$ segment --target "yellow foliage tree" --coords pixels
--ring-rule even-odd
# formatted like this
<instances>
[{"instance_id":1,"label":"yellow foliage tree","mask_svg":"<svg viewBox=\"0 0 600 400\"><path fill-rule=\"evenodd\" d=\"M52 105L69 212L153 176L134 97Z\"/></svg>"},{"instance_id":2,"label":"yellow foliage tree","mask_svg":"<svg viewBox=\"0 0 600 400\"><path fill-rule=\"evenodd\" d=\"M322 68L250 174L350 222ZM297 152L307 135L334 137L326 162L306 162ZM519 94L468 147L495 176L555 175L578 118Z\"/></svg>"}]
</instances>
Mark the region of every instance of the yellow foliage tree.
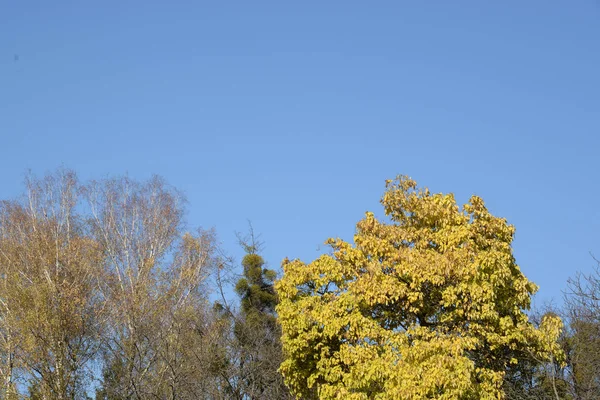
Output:
<instances>
[{"instance_id":1,"label":"yellow foliage tree","mask_svg":"<svg viewBox=\"0 0 600 400\"><path fill-rule=\"evenodd\" d=\"M481 198L474 196L461 209L451 194L431 194L428 189L419 189L413 180L402 176L386 183L386 191L381 201L390 222L381 222L370 212L358 223L353 245L339 239L328 239L333 254L322 256L309 264L296 260L283 262L284 276L275 284L280 300L277 310L283 333L284 361L280 367L287 384L299 398L348 399L504 399L502 385L505 372L518 367L520 359L532 355L541 360L562 356L556 342L563 325L558 317L548 315L538 329L530 323L525 312L537 287L524 276L515 262L511 246L515 230L506 220L489 214Z\"/></svg>"}]
</instances>

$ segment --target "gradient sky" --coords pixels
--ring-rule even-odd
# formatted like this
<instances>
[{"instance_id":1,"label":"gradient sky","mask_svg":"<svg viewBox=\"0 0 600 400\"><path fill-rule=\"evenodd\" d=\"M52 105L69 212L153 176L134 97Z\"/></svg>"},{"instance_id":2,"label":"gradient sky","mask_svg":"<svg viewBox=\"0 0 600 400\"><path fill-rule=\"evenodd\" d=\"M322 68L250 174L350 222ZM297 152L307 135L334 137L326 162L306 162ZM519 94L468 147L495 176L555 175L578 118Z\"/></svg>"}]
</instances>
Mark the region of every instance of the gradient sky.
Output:
<instances>
[{"instance_id":1,"label":"gradient sky","mask_svg":"<svg viewBox=\"0 0 600 400\"><path fill-rule=\"evenodd\" d=\"M600 256L600 187L598 164L600 149L600 4L597 0L441 1L60 1L0 1L0 198L12 198L22 192L22 179L29 168L39 176L62 165L76 170L82 179L128 174L141 180L157 173L187 194L190 226L216 227L225 249L239 258L234 232L244 230L249 218L265 243L265 257L273 268L286 256L310 261L326 250L321 244L329 235L351 239L355 224L368 209L382 216L379 200L386 179L404 173L435 192L453 192L461 203L472 194L481 195L492 212L516 225L515 256L527 276L542 287L535 303L560 302L567 278L577 271L589 272L594 266L590 251Z\"/></svg>"}]
</instances>

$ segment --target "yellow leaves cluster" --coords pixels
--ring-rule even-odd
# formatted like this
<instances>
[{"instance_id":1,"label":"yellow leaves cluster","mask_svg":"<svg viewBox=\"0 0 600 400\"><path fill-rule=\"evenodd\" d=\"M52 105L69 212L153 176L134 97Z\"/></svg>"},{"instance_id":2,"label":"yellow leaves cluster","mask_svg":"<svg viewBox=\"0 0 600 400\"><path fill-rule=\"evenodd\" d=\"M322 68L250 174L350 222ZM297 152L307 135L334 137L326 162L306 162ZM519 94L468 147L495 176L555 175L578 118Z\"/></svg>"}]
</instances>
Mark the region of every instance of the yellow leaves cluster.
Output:
<instances>
[{"instance_id":1,"label":"yellow leaves cluster","mask_svg":"<svg viewBox=\"0 0 600 400\"><path fill-rule=\"evenodd\" d=\"M501 386L504 373L518 362L519 353L532 352L541 360L561 355L556 340L562 328L560 318L548 316L538 330L531 324L523 310L529 309L531 297L537 289L521 272L514 259L511 245L515 230L503 219L490 215L481 198L474 196L460 208L451 194L431 194L428 189L418 189L415 182L404 176L387 183L382 203L391 223L381 222L370 212L358 223L353 245L338 239L327 240L333 251L306 265L298 260L283 263L284 277L275 285L281 300L277 310L283 331L283 344L286 357L281 369L289 386L298 396L328 399L500 399L504 397Z\"/></svg>"}]
</instances>

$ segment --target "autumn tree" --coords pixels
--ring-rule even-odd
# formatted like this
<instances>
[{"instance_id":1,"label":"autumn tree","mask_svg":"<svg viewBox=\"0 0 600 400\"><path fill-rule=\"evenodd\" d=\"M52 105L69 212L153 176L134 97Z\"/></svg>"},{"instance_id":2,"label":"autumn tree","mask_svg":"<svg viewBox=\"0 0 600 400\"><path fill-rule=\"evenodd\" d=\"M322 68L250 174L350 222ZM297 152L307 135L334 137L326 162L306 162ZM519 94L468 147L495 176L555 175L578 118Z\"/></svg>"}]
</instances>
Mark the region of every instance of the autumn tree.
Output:
<instances>
[{"instance_id":1,"label":"autumn tree","mask_svg":"<svg viewBox=\"0 0 600 400\"><path fill-rule=\"evenodd\" d=\"M90 363L96 357L106 316L106 306L97 289L103 278L101 266L103 256L98 242L94 240L76 208L79 202L79 183L74 173L65 169L41 179L30 177L27 181L27 192L20 200L0 202L0 318L2 393L0 397L5 399L18 398L22 395L20 387L34 388L38 399L68 399L83 398L87 383L91 378Z\"/></svg>"},{"instance_id":2,"label":"autumn tree","mask_svg":"<svg viewBox=\"0 0 600 400\"><path fill-rule=\"evenodd\" d=\"M215 285L214 279L230 262L220 249L214 230L188 230L184 219L185 201L179 192L158 177L142 182L125 177L80 183L73 171L61 170L42 179L28 179L26 195L17 200L0 202L0 399L84 399L95 388L97 399L231 399L233 384L247 379L239 374L230 374L232 365L239 367L241 363L230 361L236 346L226 346L235 335L230 322L212 309L209 296Z\"/></svg>"},{"instance_id":3,"label":"autumn tree","mask_svg":"<svg viewBox=\"0 0 600 400\"><path fill-rule=\"evenodd\" d=\"M452 194L433 194L427 189L419 189L414 181L404 176L386 183L387 189L382 199L387 220L379 220L370 212L358 223L353 245L340 239L328 239L333 252L306 264L298 260L283 262L284 277L275 284L280 300L277 310L283 333L284 360L281 370L289 387L301 398L346 399L500 399L504 397L503 380L519 366L526 354L533 354L539 361L562 356L556 342L561 330L561 320L553 315L545 316L538 329L529 320L525 312L537 287L525 277L515 262L511 245L515 230L506 220L492 215L486 208L481 198L474 196L462 207L458 206Z\"/></svg>"},{"instance_id":4,"label":"autumn tree","mask_svg":"<svg viewBox=\"0 0 600 400\"><path fill-rule=\"evenodd\" d=\"M567 326L561 333L557 341L562 352L565 357L551 357L542 359L531 351L523 353L518 364L507 370L504 379L503 388L507 400L574 400L570 376L571 370L568 360L571 346L571 333ZM563 320L569 320L562 310L550 305L541 310L537 309L529 313L530 320L536 327L540 327L541 322L547 317L560 315Z\"/></svg>"}]
</instances>

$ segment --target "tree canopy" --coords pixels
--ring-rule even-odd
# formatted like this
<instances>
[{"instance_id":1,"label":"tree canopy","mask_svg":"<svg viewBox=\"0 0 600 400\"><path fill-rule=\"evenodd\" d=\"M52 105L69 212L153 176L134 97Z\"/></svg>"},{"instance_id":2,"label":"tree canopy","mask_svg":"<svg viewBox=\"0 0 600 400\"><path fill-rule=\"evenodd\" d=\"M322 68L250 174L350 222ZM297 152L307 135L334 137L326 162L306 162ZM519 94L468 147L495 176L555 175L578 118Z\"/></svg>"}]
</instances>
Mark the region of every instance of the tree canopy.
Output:
<instances>
[{"instance_id":1,"label":"tree canopy","mask_svg":"<svg viewBox=\"0 0 600 400\"><path fill-rule=\"evenodd\" d=\"M504 219L491 214L477 195L461 206L451 194L432 193L405 176L388 181L381 201L385 214L379 218L369 211L357 225L353 242L329 238L330 252L309 263L284 260L282 279L270 268L251 226L248 236L237 235L245 254L237 267L219 243L214 230L187 230L185 198L159 177L140 182L127 177L81 182L72 170L60 170L42 178L28 177L23 197L0 201L0 399L90 399L167 399L421 399L590 400L598 397L600 266L589 274L577 274L567 282L564 307L529 310L537 287L523 275L512 252L515 228Z\"/></svg>"},{"instance_id":2,"label":"tree canopy","mask_svg":"<svg viewBox=\"0 0 600 400\"><path fill-rule=\"evenodd\" d=\"M519 366L519 360L531 356L543 361L562 357L557 341L562 328L561 319L551 314L545 316L538 328L530 322L526 313L537 287L525 277L516 263L511 246L516 229L504 219L494 216L487 210L482 199L474 196L460 208L452 194L433 194L426 188L418 188L415 181L402 176L386 182L386 191L381 201L387 219L378 219L370 211L357 225L354 244L338 239L328 239L332 252L306 264L299 260L283 262L284 277L275 284L280 300L277 310L283 333L282 339L285 359L281 367L286 383L300 398L391 399L500 399L504 397L503 379Z\"/></svg>"}]
</instances>

